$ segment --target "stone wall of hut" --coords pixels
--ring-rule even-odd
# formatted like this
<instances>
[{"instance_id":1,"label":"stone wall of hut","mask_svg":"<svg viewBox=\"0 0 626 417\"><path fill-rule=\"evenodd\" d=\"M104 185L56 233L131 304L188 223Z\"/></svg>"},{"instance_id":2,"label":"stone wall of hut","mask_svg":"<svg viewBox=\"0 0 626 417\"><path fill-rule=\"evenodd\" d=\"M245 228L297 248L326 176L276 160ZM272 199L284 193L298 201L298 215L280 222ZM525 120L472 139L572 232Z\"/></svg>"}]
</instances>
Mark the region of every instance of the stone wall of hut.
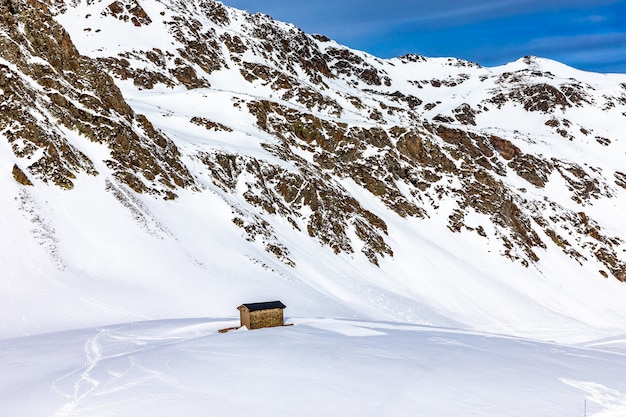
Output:
<instances>
[{"instance_id":1,"label":"stone wall of hut","mask_svg":"<svg viewBox=\"0 0 626 417\"><path fill-rule=\"evenodd\" d=\"M250 312L250 319L248 327L250 329L256 329L260 328L269 327L282 326L284 323L283 313L283 309L278 308L274 309L271 309L254 311Z\"/></svg>"}]
</instances>

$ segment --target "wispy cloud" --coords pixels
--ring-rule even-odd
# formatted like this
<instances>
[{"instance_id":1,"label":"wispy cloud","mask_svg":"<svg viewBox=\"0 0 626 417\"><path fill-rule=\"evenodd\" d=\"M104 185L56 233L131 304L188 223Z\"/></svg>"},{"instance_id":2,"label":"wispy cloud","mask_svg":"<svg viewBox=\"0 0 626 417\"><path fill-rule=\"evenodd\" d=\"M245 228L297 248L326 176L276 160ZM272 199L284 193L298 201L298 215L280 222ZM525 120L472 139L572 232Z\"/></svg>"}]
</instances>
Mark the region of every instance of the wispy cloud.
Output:
<instances>
[{"instance_id":1,"label":"wispy cloud","mask_svg":"<svg viewBox=\"0 0 626 417\"><path fill-rule=\"evenodd\" d=\"M576 22L581 23L588 23L595 24L604 22L608 19L607 18L606 16L598 15L588 15L590 16L581 17L580 19L576 19Z\"/></svg>"}]
</instances>

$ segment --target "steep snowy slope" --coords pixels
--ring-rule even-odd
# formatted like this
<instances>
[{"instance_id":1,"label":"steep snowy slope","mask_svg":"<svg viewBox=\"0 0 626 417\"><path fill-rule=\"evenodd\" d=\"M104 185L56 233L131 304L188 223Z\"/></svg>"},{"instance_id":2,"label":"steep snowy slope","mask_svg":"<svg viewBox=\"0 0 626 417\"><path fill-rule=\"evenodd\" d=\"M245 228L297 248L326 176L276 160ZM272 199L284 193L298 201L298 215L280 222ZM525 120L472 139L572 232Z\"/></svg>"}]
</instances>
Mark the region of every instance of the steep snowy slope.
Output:
<instances>
[{"instance_id":1,"label":"steep snowy slope","mask_svg":"<svg viewBox=\"0 0 626 417\"><path fill-rule=\"evenodd\" d=\"M533 56L494 69L463 61L410 56L384 61L261 15L250 15L211 1L155 0L3 2L0 54L2 99L0 169L2 240L0 261L5 272L0 295L1 335L7 336L143 319L233 315L240 302L280 298L295 316L342 316L469 328L553 340L585 340L626 332L626 222L626 176L623 128L626 118L626 76L583 73Z\"/></svg>"}]
</instances>

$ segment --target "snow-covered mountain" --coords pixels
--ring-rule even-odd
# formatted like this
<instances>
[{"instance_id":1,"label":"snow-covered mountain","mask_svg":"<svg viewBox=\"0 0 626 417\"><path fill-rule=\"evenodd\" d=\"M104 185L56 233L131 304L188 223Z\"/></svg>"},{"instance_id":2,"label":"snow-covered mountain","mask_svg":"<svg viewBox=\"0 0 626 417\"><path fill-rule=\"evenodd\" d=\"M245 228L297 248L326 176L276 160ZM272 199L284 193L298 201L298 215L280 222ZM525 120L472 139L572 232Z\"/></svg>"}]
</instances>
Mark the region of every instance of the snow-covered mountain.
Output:
<instances>
[{"instance_id":1,"label":"snow-covered mountain","mask_svg":"<svg viewBox=\"0 0 626 417\"><path fill-rule=\"evenodd\" d=\"M412 55L384 61L260 14L251 15L212 1L160 0L4 0L0 6L0 208L2 284L0 295L0 336L6 337L137 320L234 316L241 302L282 299L292 316L330 316L445 326L563 341L580 341L626 333L626 140L626 75L588 74L545 59L530 57L490 69L456 59L433 59Z\"/></svg>"}]
</instances>

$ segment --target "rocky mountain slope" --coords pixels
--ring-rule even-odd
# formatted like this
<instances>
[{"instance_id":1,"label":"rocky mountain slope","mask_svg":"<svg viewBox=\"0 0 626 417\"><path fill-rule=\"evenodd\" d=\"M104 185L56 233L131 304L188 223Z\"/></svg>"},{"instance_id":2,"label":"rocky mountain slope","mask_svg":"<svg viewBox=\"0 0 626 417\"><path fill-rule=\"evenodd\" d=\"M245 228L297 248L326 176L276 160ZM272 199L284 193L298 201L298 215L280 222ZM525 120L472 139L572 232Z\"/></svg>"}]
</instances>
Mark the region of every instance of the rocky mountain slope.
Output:
<instances>
[{"instance_id":1,"label":"rocky mountain slope","mask_svg":"<svg viewBox=\"0 0 626 417\"><path fill-rule=\"evenodd\" d=\"M545 59L527 57L494 69L451 58L430 59L415 54L385 61L262 15L242 12L213 1L157 0L3 0L0 10L0 125L5 215L15 235L4 237L6 247L24 238L44 254L52 263L35 266L14 247L5 251L11 289L43 270L57 292L85 296L85 311L115 310L121 319L131 311L151 317L158 314L148 303L135 309L130 302L74 289L74 280L108 282L113 275L124 286L149 286L148 275L166 283L153 293L169 300L177 314L202 311L201 299L190 302L185 292L204 291L218 313L244 294L284 293L308 312L325 313L330 304L343 313L389 316L415 322L463 325L523 334L544 318L555 328L564 316L581 326L623 329L626 270L626 180L624 127L626 123L626 75L588 74ZM6 331L33 331L43 319L27 324L14 319ZM99 202L92 213L74 212L86 198ZM111 238L98 237L94 220L116 231ZM204 245L233 248L238 254L199 249ZM192 278L172 278L172 271L188 270ZM167 293L174 279L180 284L180 294ZM19 291L10 290L8 297L20 305ZM154 247L145 239L158 239L165 247ZM100 313L93 313L100 320L116 320ZM215 210L210 224L202 217ZM216 224L228 231L215 235ZM127 247L142 253L134 258Z\"/></svg>"}]
</instances>

